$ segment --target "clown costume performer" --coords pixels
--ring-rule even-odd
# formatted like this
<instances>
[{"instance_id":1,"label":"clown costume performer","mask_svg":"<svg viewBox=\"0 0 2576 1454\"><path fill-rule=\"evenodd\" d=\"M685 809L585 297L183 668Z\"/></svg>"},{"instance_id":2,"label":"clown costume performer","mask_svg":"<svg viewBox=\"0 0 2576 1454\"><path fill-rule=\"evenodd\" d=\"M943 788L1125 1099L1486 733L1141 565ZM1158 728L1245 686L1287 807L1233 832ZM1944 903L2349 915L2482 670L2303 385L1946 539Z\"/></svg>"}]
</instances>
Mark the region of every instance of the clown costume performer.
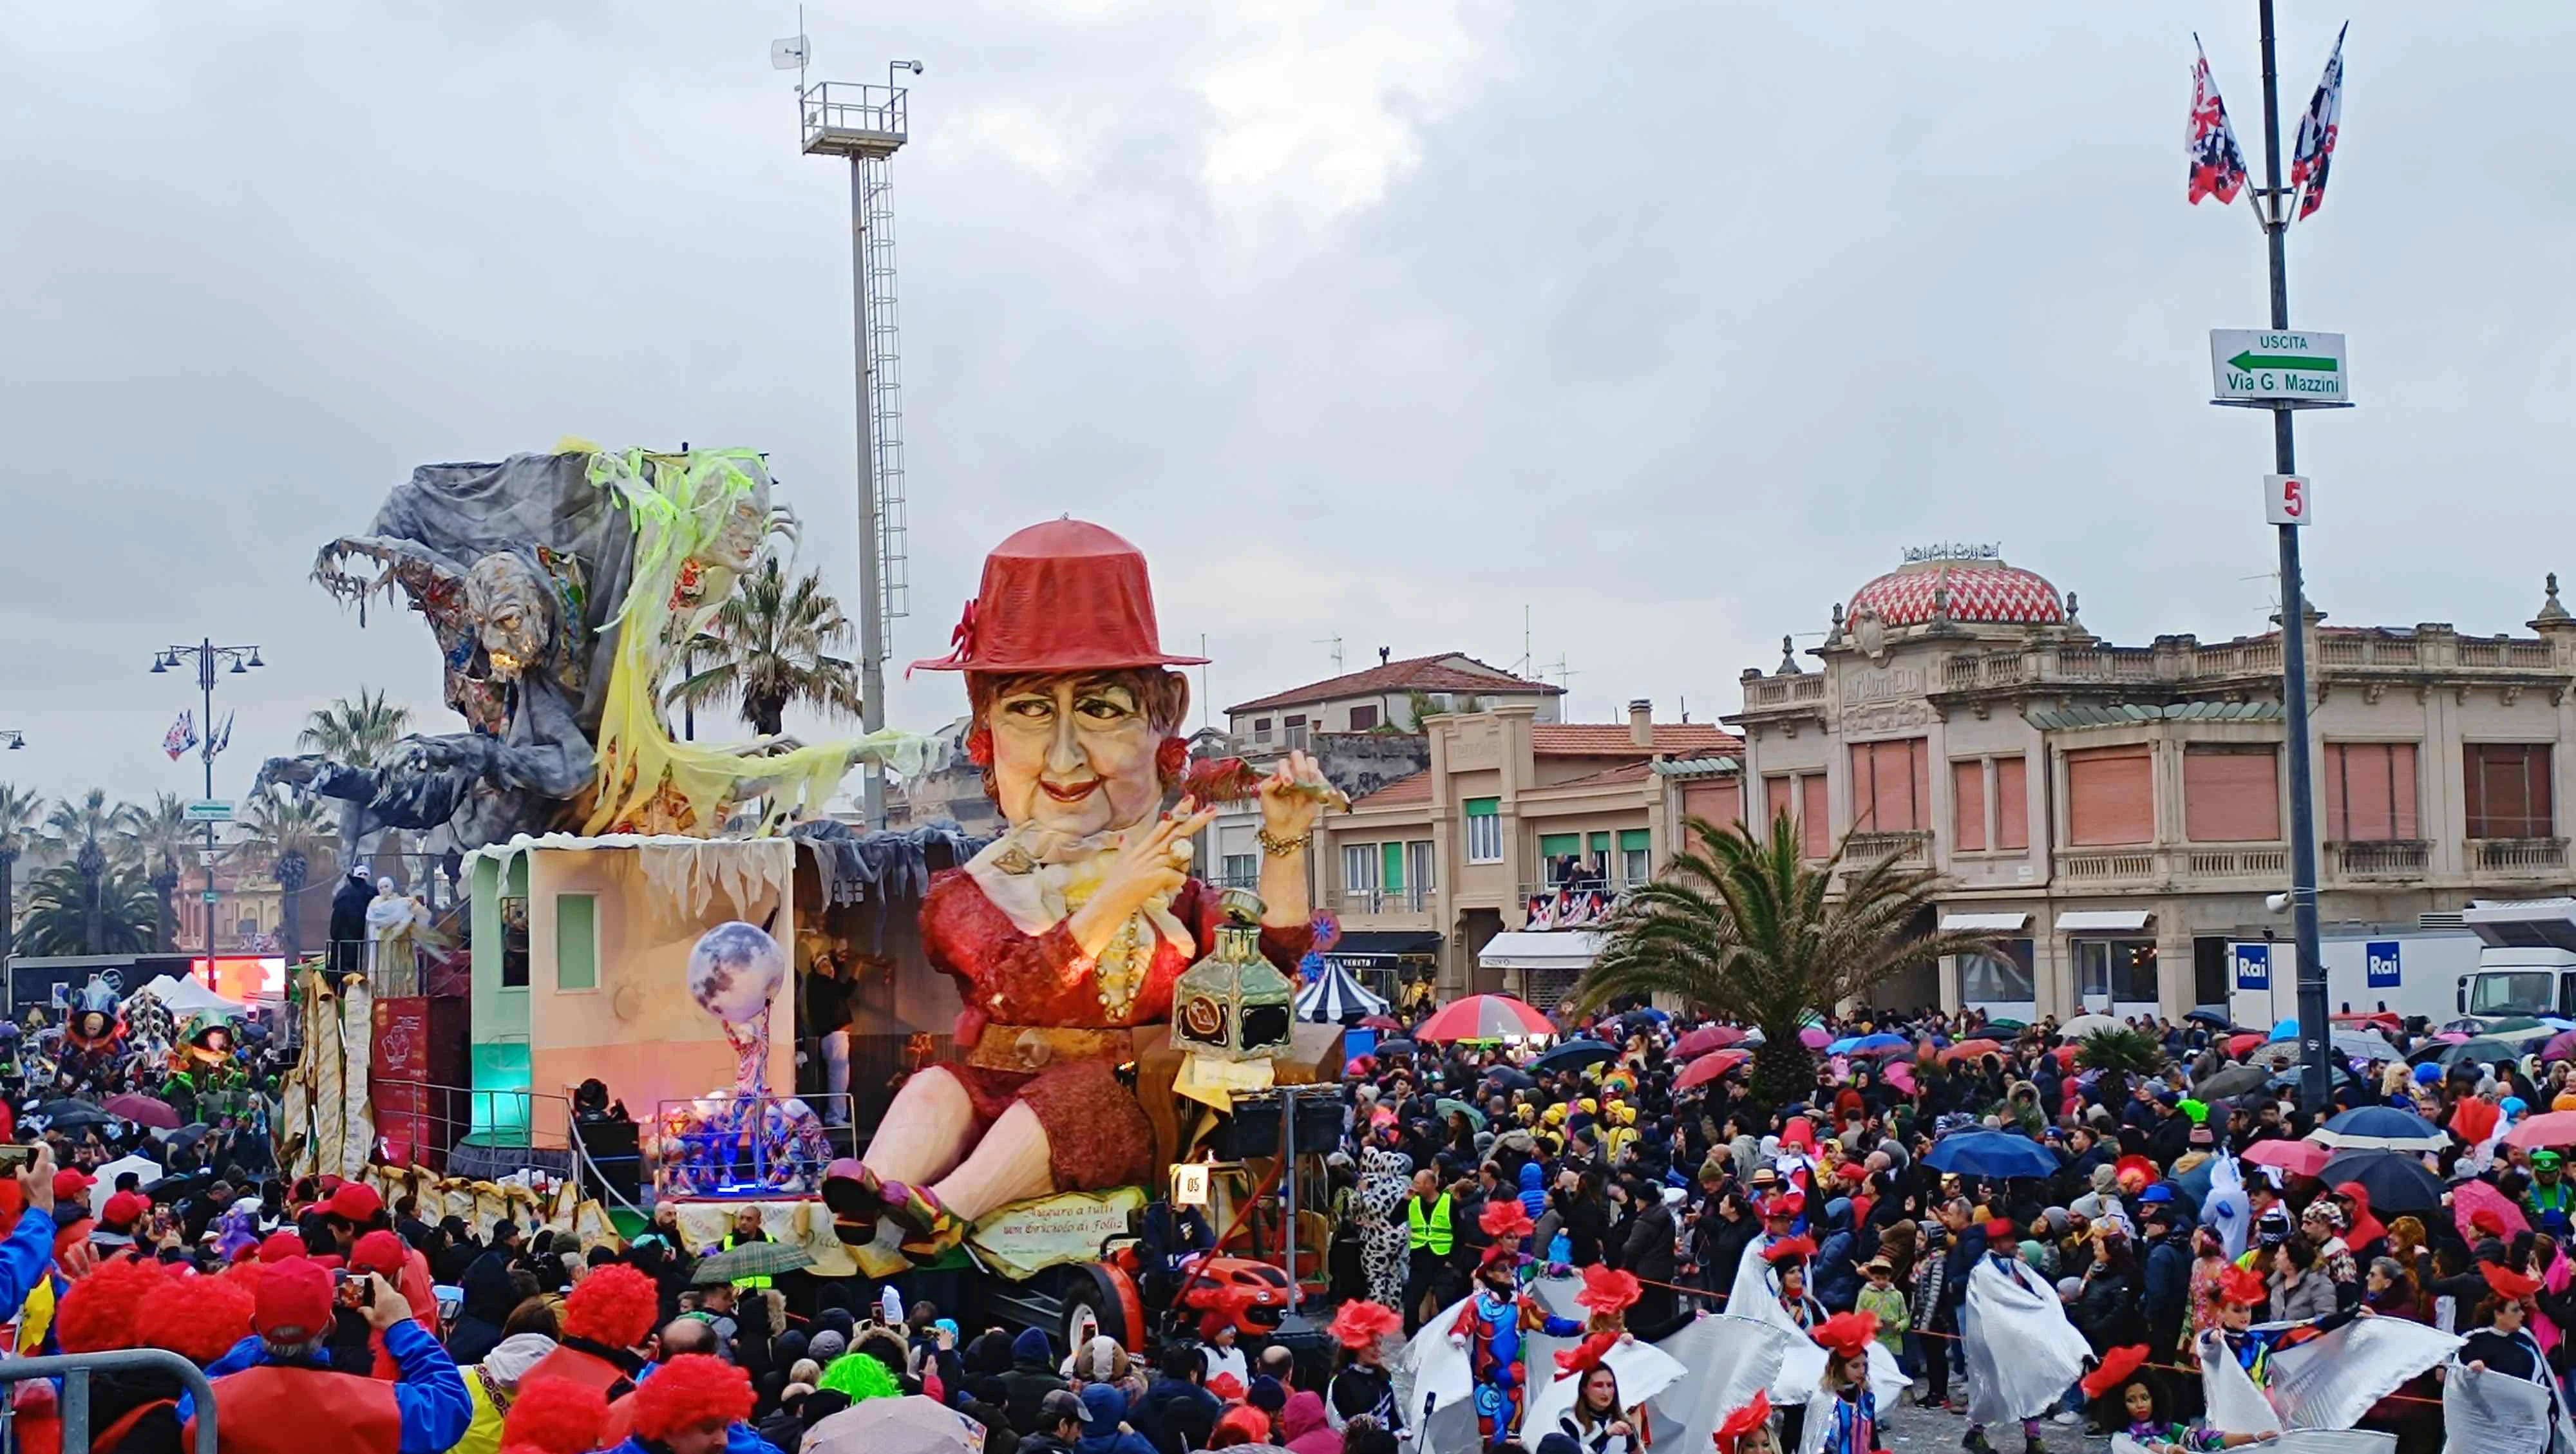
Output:
<instances>
[{"instance_id":1,"label":"clown costume performer","mask_svg":"<svg viewBox=\"0 0 2576 1454\"><path fill-rule=\"evenodd\" d=\"M870 1242L880 1215L901 1229L905 1254L921 1262L953 1250L971 1224L1010 1201L1152 1182L1154 1133L1136 1094L1116 1074L1142 1041L1168 1041L1175 980L1213 943L1218 897L1191 874L1192 841L1214 814L1185 798L1166 816L1160 804L1186 768L1187 678L1169 668L1201 663L1161 649L1145 560L1133 545L1101 527L1065 518L1023 529L994 549L946 656L915 668L963 672L972 714L966 745L1009 829L962 868L935 875L919 916L927 959L957 982L964 1004L954 1031L962 1064L928 1066L904 1083L862 1159L835 1163L823 1189L844 1241ZM1312 943L1306 861L1315 822L1331 792L1312 758L1298 750L1259 782L1263 956L1289 976Z\"/></svg>"},{"instance_id":2,"label":"clown costume performer","mask_svg":"<svg viewBox=\"0 0 2576 1454\"><path fill-rule=\"evenodd\" d=\"M1519 1285L1520 1239L1529 1225L1526 1212L1516 1200L1489 1205L1481 1224L1496 1239L1480 1263L1475 1291L1460 1307L1446 1334L1451 1344L1466 1353L1473 1382L1472 1397L1480 1437L1489 1448L1512 1441L1518 1433L1528 1406L1527 1336L1534 1332L1565 1339L1582 1335L1582 1323L1551 1315Z\"/></svg>"}]
</instances>

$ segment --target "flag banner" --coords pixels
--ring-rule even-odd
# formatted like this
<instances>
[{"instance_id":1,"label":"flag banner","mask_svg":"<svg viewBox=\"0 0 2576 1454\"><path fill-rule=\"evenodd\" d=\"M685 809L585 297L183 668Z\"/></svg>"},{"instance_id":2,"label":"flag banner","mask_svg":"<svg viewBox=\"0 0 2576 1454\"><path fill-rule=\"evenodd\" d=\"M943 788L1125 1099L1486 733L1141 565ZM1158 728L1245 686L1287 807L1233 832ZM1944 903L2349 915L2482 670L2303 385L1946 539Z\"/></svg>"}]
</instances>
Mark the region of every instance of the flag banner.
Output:
<instances>
[{"instance_id":1,"label":"flag banner","mask_svg":"<svg viewBox=\"0 0 2576 1454\"><path fill-rule=\"evenodd\" d=\"M192 711L183 710L181 715L165 735L162 746L169 759L177 761L187 750L196 745L197 739L194 729Z\"/></svg>"},{"instance_id":2,"label":"flag banner","mask_svg":"<svg viewBox=\"0 0 2576 1454\"><path fill-rule=\"evenodd\" d=\"M213 729L211 722L207 750L209 758L228 749L234 721L234 713L228 712L220 729Z\"/></svg>"},{"instance_id":3,"label":"flag banner","mask_svg":"<svg viewBox=\"0 0 2576 1454\"><path fill-rule=\"evenodd\" d=\"M2337 39L2323 75L2300 124L2292 159L2290 183L2298 198L2297 217L2303 220L2320 208L2338 138L2343 74L2341 51L2347 23Z\"/></svg>"},{"instance_id":4,"label":"flag banner","mask_svg":"<svg viewBox=\"0 0 2576 1454\"><path fill-rule=\"evenodd\" d=\"M2188 131L2187 202L2195 205L2206 196L2228 205L2246 184L2246 167L2205 56L2195 35L2194 89Z\"/></svg>"}]
</instances>

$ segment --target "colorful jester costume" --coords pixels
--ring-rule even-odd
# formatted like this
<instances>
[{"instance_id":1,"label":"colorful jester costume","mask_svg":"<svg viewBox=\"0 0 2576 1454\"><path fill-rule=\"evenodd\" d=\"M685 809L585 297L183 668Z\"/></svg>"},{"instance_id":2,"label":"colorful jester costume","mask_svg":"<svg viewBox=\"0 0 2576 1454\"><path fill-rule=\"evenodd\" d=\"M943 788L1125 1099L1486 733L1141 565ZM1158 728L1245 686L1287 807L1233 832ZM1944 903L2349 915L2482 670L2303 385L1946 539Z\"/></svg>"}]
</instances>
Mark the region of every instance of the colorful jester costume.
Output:
<instances>
[{"instance_id":1,"label":"colorful jester costume","mask_svg":"<svg viewBox=\"0 0 2576 1454\"><path fill-rule=\"evenodd\" d=\"M250 1107L249 1077L234 1058L234 1034L230 1021L210 1011L201 1011L189 1020L179 1045L173 1049L170 1073L160 1089L160 1097L190 1122L242 1115Z\"/></svg>"},{"instance_id":2,"label":"colorful jester costume","mask_svg":"<svg viewBox=\"0 0 2576 1454\"><path fill-rule=\"evenodd\" d=\"M1532 1293L1520 1286L1521 1240L1533 1227L1526 1211L1517 1200L1499 1200L1488 1205L1480 1224L1495 1240L1478 1267L1476 1291L1462 1307L1449 1332L1450 1340L1467 1348L1473 1385L1472 1401L1481 1436L1489 1448L1514 1440L1527 1405L1526 1341L1533 1332L1561 1338L1580 1337L1585 1330L1582 1322L1550 1315Z\"/></svg>"},{"instance_id":3,"label":"colorful jester costume","mask_svg":"<svg viewBox=\"0 0 2576 1454\"><path fill-rule=\"evenodd\" d=\"M129 1029L114 988L94 977L77 995L63 1027L58 1058L58 1074L70 1086L105 1091L122 1090L122 1069Z\"/></svg>"}]
</instances>

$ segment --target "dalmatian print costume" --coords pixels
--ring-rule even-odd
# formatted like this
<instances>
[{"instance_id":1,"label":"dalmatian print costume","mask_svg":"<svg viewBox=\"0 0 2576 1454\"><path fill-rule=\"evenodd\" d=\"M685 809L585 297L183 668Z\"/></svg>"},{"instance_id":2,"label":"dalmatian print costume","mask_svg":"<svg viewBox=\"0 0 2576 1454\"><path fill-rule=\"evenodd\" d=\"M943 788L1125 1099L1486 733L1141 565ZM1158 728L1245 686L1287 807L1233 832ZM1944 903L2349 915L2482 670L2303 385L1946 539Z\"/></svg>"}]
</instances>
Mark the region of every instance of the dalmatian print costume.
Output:
<instances>
[{"instance_id":1,"label":"dalmatian print costume","mask_svg":"<svg viewBox=\"0 0 2576 1454\"><path fill-rule=\"evenodd\" d=\"M1397 1214L1408 1192L1413 1167L1409 1155L1369 1145L1361 1152L1361 1174L1357 1190L1362 1258L1371 1300L1389 1308L1400 1305L1408 1271L1408 1230Z\"/></svg>"}]
</instances>

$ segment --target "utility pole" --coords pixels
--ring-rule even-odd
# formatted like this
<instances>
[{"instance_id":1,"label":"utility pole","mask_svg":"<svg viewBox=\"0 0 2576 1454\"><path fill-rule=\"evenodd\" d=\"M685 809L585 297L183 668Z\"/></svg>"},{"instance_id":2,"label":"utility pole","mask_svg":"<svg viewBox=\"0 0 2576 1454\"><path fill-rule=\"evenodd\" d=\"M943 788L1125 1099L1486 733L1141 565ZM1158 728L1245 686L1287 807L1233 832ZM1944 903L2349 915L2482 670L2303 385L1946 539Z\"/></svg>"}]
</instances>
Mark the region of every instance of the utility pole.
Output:
<instances>
[{"instance_id":1,"label":"utility pole","mask_svg":"<svg viewBox=\"0 0 2576 1454\"><path fill-rule=\"evenodd\" d=\"M228 744L228 730L220 740L212 713L212 696L219 667L228 664L233 675L263 666L259 646L217 646L207 637L195 646L169 646L155 658L152 673L165 673L191 657L196 663L203 710L200 754L204 773L204 802L214 803L212 772L215 758ZM218 848L216 815L205 819L205 887L202 904L205 915L205 952L211 977L216 949L216 907L215 866Z\"/></svg>"},{"instance_id":2,"label":"utility pole","mask_svg":"<svg viewBox=\"0 0 2576 1454\"><path fill-rule=\"evenodd\" d=\"M2291 830L2291 887L2304 1103L2311 1112L2321 1114L2331 1095L2329 993L2319 934L2317 837L2314 817L2305 629L2306 619L2299 536L2302 525L2277 525ZM2281 180L2281 151L2273 0L2258 0L2266 164L2264 189L2254 199L2266 238L2269 276L2269 324L2277 332L2290 328L2286 275L2286 234L2293 208ZM2272 404L2275 474L2296 475L2292 404L2284 400Z\"/></svg>"}]
</instances>

